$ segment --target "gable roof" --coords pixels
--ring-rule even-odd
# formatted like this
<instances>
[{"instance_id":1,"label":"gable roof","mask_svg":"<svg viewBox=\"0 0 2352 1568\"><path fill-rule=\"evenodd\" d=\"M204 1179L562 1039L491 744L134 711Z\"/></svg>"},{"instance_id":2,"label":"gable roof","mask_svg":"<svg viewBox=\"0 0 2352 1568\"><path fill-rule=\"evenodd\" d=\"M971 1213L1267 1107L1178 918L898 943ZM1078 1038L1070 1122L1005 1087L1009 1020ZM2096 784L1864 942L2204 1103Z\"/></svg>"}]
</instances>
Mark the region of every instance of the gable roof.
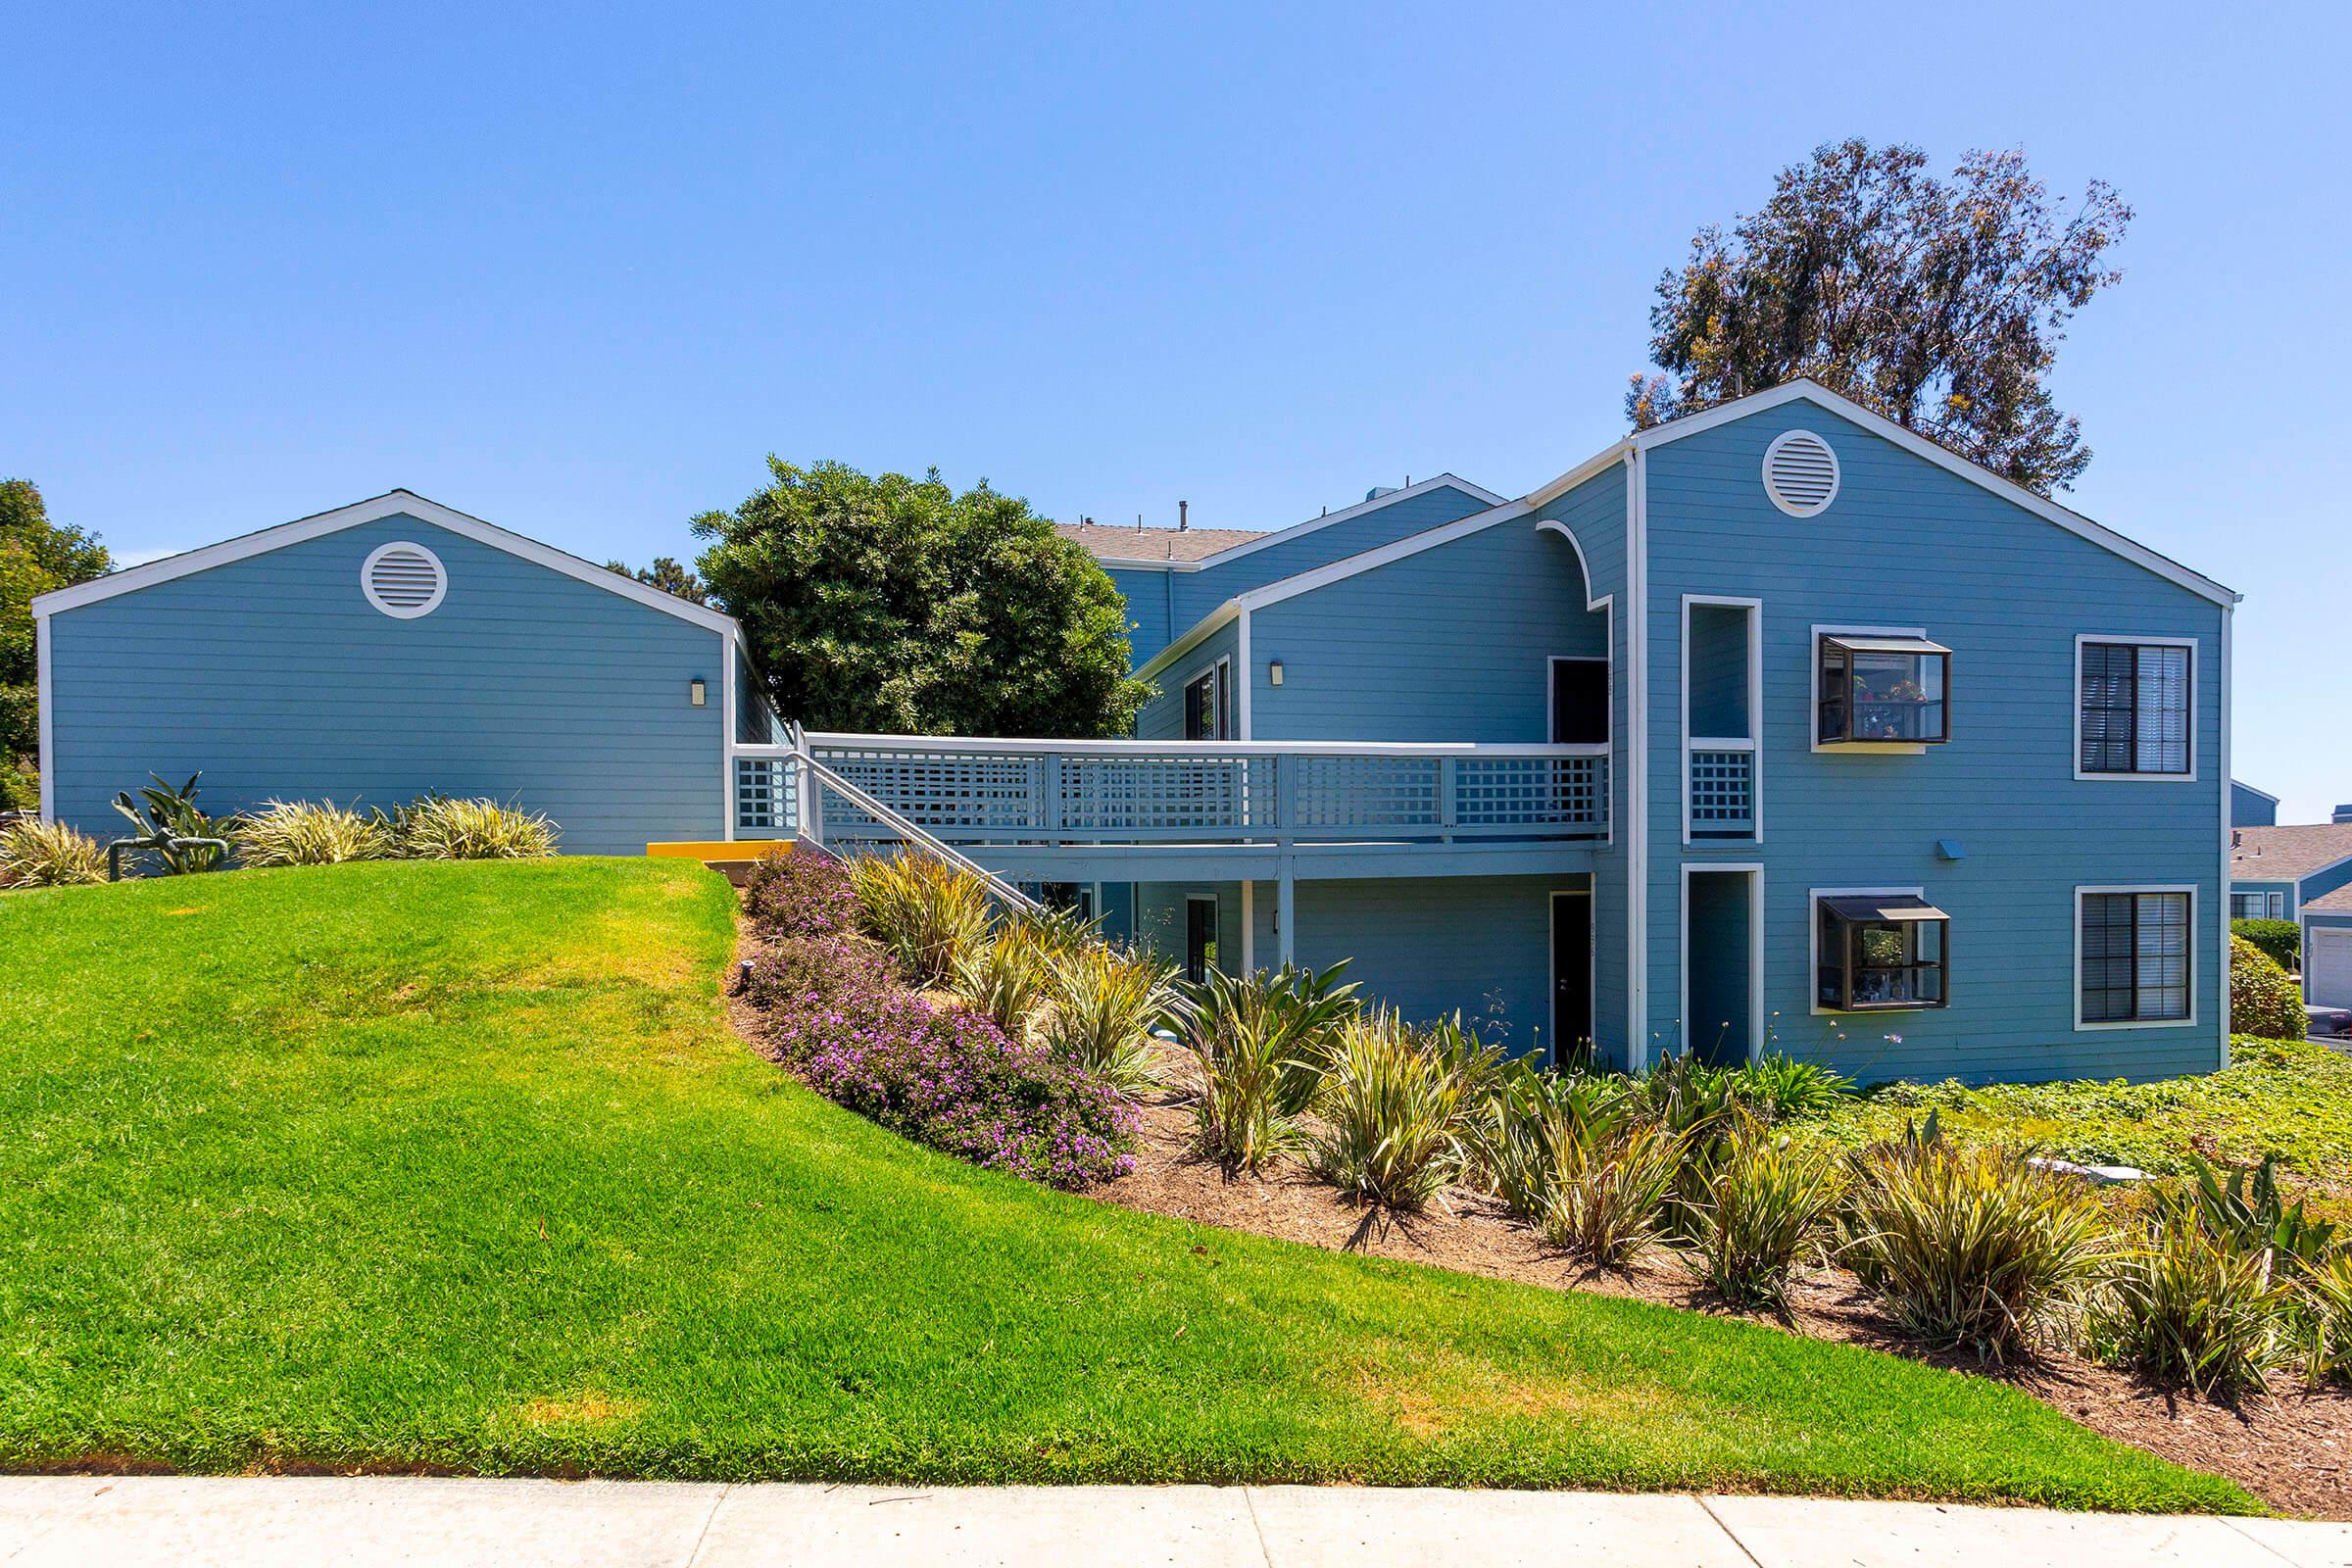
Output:
<instances>
[{"instance_id":1,"label":"gable roof","mask_svg":"<svg viewBox=\"0 0 2352 1568\"><path fill-rule=\"evenodd\" d=\"M2352 823L2277 826L2248 826L2235 829L2230 864L2233 881L2296 881L2352 858Z\"/></svg>"},{"instance_id":2,"label":"gable roof","mask_svg":"<svg viewBox=\"0 0 2352 1568\"><path fill-rule=\"evenodd\" d=\"M1443 488L1452 488L1494 507L1506 499L1447 472L1278 530L1224 529L1173 530L1056 524L1056 531L1069 538L1082 528L1089 537L1079 538L1104 566L1150 567L1178 572L1197 571L1245 558L1260 549L1290 541ZM1163 551L1159 539L1188 537L1223 536L1216 548L1205 554L1193 553L1179 543ZM1146 542L1137 546L1139 533Z\"/></svg>"},{"instance_id":3,"label":"gable roof","mask_svg":"<svg viewBox=\"0 0 2352 1568\"><path fill-rule=\"evenodd\" d=\"M380 496L131 567L33 598L30 609L37 617L68 611L387 517L406 514L712 631L740 644L740 628L731 616L656 589L599 564L458 512L402 488Z\"/></svg>"},{"instance_id":4,"label":"gable roof","mask_svg":"<svg viewBox=\"0 0 2352 1568\"><path fill-rule=\"evenodd\" d=\"M2352 913L2352 885L2346 885L2319 898L2302 904L2300 907L2303 913Z\"/></svg>"},{"instance_id":5,"label":"gable roof","mask_svg":"<svg viewBox=\"0 0 2352 1568\"><path fill-rule=\"evenodd\" d=\"M2270 802L2275 806L2279 804L2279 797L2239 780L2231 779L2230 783L2234 789L2241 790Z\"/></svg>"},{"instance_id":6,"label":"gable roof","mask_svg":"<svg viewBox=\"0 0 2352 1568\"><path fill-rule=\"evenodd\" d=\"M1815 381L1799 378L1631 435L1621 444L1643 453L1798 399L1810 402L1993 494L2194 593L2226 607L2237 604L2243 597L2224 585L2087 517L2011 481ZM1590 462L1531 493L1526 500L1540 508L1570 488Z\"/></svg>"}]
</instances>

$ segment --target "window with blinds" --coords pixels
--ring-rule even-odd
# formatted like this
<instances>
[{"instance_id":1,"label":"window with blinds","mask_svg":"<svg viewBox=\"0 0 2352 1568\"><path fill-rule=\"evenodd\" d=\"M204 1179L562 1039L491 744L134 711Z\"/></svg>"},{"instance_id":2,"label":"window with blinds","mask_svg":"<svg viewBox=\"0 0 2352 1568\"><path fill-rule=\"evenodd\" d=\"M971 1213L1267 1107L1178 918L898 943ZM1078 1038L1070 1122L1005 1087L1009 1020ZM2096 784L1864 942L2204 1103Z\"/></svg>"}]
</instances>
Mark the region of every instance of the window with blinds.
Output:
<instances>
[{"instance_id":1,"label":"window with blinds","mask_svg":"<svg viewBox=\"0 0 2352 1568\"><path fill-rule=\"evenodd\" d=\"M2186 646L2085 641L2081 645L2079 771L2087 774L2188 776L2192 760L2193 652Z\"/></svg>"},{"instance_id":2,"label":"window with blinds","mask_svg":"<svg viewBox=\"0 0 2352 1568\"><path fill-rule=\"evenodd\" d=\"M2080 895L2079 968L2081 1024L2182 1021L2191 1017L2191 896L2183 891L2087 893Z\"/></svg>"}]
</instances>

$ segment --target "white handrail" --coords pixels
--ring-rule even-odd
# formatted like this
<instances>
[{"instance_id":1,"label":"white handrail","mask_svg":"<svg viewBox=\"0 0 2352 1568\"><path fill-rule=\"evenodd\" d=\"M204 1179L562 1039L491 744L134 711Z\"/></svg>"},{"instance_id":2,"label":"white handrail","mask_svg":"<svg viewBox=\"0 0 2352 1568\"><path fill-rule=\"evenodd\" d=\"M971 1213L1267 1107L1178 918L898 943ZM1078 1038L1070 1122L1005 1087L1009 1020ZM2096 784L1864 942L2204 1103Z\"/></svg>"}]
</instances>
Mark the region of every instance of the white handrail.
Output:
<instances>
[{"instance_id":1,"label":"white handrail","mask_svg":"<svg viewBox=\"0 0 2352 1568\"><path fill-rule=\"evenodd\" d=\"M1605 744L1572 745L1460 742L1134 740L1024 739L809 732L804 736L807 746L830 749L1080 755L1246 757L1290 755L1536 758L1606 757L1612 748ZM738 751L755 751L747 744Z\"/></svg>"},{"instance_id":2,"label":"white handrail","mask_svg":"<svg viewBox=\"0 0 2352 1568\"><path fill-rule=\"evenodd\" d=\"M983 866L837 773L804 751L795 755L804 788L829 787L875 819L943 861L981 880L1002 901L1025 913L1044 913L1044 906Z\"/></svg>"}]
</instances>

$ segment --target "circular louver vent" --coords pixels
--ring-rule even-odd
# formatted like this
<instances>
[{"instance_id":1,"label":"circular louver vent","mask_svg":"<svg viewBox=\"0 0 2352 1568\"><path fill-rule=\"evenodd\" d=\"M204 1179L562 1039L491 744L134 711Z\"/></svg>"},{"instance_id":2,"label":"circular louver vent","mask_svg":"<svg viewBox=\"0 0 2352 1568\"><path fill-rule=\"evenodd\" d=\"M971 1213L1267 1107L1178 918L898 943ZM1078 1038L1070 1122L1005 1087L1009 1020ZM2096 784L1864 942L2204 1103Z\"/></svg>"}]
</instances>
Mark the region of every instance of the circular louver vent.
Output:
<instances>
[{"instance_id":1,"label":"circular louver vent","mask_svg":"<svg viewBox=\"0 0 2352 1568\"><path fill-rule=\"evenodd\" d=\"M364 595L371 606L388 616L405 619L424 616L440 605L446 592L447 578L442 563L429 549L412 542L401 541L383 545L372 552L364 563L362 577Z\"/></svg>"},{"instance_id":2,"label":"circular louver vent","mask_svg":"<svg viewBox=\"0 0 2352 1568\"><path fill-rule=\"evenodd\" d=\"M1835 452L1826 440L1810 430L1788 430L1771 443L1763 462L1763 479L1768 495L1778 509L1792 516L1809 517L1822 513L1833 502L1839 485L1839 466Z\"/></svg>"}]
</instances>

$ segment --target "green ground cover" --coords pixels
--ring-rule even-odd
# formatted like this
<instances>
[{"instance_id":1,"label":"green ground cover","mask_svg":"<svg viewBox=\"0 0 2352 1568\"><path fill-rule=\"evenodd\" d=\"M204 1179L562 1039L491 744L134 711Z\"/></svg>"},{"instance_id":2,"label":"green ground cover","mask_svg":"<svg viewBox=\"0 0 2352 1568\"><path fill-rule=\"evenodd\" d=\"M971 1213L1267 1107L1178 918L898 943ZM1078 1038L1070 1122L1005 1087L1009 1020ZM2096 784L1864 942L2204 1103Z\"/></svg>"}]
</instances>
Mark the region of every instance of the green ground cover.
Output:
<instances>
[{"instance_id":1,"label":"green ground cover","mask_svg":"<svg viewBox=\"0 0 2352 1568\"><path fill-rule=\"evenodd\" d=\"M1988 1498L2136 1509L2247 1509L2243 1492L2099 1438L2027 1396L1980 1379L1732 1321L1296 1247L1136 1213L1037 1188L918 1150L806 1092L732 1038L715 995L732 948L729 895L717 878L674 863L578 859L502 864L366 863L0 895L0 1464L22 1467L108 1457L209 1470L309 1464L688 1477L991 1481L1355 1480L1480 1485L1717 1488Z\"/></svg>"}]
</instances>

